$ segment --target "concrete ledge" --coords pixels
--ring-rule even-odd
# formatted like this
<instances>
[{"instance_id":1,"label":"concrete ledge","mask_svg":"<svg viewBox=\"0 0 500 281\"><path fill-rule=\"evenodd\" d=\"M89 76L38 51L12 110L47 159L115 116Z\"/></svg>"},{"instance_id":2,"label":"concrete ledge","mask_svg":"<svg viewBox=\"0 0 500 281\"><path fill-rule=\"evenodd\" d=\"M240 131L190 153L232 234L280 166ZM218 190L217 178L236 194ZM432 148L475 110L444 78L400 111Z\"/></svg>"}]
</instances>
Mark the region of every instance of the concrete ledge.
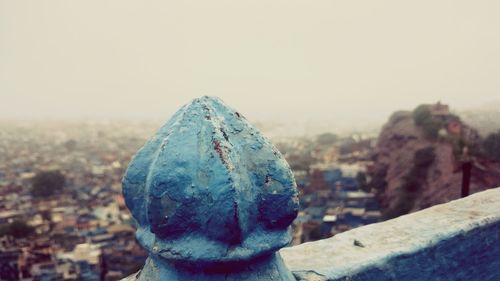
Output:
<instances>
[{"instance_id":1,"label":"concrete ledge","mask_svg":"<svg viewBox=\"0 0 500 281\"><path fill-rule=\"evenodd\" d=\"M444 204L436 206L391 220L358 228L335 236L331 238L280 250L283 258L298 280L348 280L355 281L368 280L372 281L383 280L483 280L499 281L500 271L500 188L495 188Z\"/></svg>"}]
</instances>

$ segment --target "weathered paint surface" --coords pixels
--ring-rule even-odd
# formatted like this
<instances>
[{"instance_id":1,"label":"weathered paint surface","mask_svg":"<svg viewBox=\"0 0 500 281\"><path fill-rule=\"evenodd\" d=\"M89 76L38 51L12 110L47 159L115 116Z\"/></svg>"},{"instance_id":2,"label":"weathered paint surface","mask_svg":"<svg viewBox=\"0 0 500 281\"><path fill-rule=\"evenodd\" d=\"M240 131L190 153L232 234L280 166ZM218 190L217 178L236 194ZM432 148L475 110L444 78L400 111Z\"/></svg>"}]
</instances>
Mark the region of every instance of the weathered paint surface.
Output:
<instances>
[{"instance_id":1,"label":"weathered paint surface","mask_svg":"<svg viewBox=\"0 0 500 281\"><path fill-rule=\"evenodd\" d=\"M291 280L291 275L275 251L287 245L291 239L289 226L298 212L298 202L296 186L291 170L282 156L242 115L226 106L220 99L212 97L202 97L193 101L179 110L135 156L131 162L123 179L123 192L127 204L138 224L137 239L151 255L138 278L142 280L219 280L221 273L231 280Z\"/></svg>"},{"instance_id":2,"label":"weathered paint surface","mask_svg":"<svg viewBox=\"0 0 500 281\"><path fill-rule=\"evenodd\" d=\"M430 208L391 220L362 227L339 234L331 238L280 250L286 264L292 271L298 280L319 281L329 280L336 281L382 281L397 280L426 281L430 280L437 281L471 280L492 281L500 280L500 187L478 193L465 198ZM361 242L365 247L356 246L355 241Z\"/></svg>"}]
</instances>

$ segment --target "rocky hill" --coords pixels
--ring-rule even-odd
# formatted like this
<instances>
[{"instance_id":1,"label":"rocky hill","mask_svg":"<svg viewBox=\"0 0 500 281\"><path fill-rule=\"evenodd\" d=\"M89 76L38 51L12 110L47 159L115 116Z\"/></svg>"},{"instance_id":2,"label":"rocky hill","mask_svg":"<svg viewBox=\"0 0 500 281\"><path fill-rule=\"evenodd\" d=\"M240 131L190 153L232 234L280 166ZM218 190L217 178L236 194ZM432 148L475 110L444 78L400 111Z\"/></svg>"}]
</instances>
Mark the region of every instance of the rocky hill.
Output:
<instances>
[{"instance_id":1,"label":"rocky hill","mask_svg":"<svg viewBox=\"0 0 500 281\"><path fill-rule=\"evenodd\" d=\"M381 131L376 149L375 161L370 173L372 187L377 189L380 202L386 217L390 218L459 198L461 193L462 171L462 160L471 160L473 164L470 189L471 193L500 185L500 164L480 157L477 147L480 142L479 135L475 130L462 122L459 117L450 113L446 105L422 105L414 111L402 111L394 113Z\"/></svg>"}]
</instances>

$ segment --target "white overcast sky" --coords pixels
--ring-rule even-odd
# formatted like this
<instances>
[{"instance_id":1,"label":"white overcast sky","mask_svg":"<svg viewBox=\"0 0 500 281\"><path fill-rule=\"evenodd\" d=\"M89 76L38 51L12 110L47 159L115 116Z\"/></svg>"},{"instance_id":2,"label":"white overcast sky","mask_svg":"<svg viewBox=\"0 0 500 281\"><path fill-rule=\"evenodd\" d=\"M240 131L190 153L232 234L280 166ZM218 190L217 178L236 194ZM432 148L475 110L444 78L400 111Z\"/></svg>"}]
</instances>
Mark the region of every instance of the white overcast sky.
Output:
<instances>
[{"instance_id":1,"label":"white overcast sky","mask_svg":"<svg viewBox=\"0 0 500 281\"><path fill-rule=\"evenodd\" d=\"M421 0L417 1L319 1L279 1L263 0L241 1L88 1L28 1L0 0L0 117L167 117L192 98L203 95L217 95L251 119L282 118L337 118L348 120L383 120L396 109L410 109L420 103L440 100L459 108L475 106L500 100L500 1Z\"/></svg>"}]
</instances>

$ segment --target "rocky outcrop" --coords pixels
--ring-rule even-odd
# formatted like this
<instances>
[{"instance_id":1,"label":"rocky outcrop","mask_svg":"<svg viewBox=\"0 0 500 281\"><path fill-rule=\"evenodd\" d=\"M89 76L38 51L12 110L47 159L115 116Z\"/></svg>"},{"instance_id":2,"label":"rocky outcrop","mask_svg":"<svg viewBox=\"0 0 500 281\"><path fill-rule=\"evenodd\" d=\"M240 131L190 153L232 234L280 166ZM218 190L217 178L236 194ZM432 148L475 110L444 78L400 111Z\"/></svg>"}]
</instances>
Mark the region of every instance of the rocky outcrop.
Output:
<instances>
[{"instance_id":1,"label":"rocky outcrop","mask_svg":"<svg viewBox=\"0 0 500 281\"><path fill-rule=\"evenodd\" d=\"M376 159L371 173L373 186L377 188L381 205L388 217L394 217L399 215L456 199L460 197L461 191L462 172L460 158L458 160L456 143L444 138L430 139L421 127L415 124L412 112L408 111L401 111L393 114L381 131L376 149ZM493 163L489 163L477 158L474 161L470 190L472 194L500 184L500 165ZM420 152L428 152L428 158L421 161L428 161L419 165L415 155ZM461 123L462 131L471 132L473 129Z\"/></svg>"}]
</instances>

